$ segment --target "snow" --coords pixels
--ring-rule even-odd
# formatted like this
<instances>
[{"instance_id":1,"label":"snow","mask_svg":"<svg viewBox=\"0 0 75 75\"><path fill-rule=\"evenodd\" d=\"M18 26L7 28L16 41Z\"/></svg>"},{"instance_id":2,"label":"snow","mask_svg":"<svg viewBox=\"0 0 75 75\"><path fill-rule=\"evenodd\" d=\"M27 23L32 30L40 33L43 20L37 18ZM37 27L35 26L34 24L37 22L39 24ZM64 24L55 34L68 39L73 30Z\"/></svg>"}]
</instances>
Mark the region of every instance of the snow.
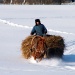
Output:
<instances>
[{"instance_id":1,"label":"snow","mask_svg":"<svg viewBox=\"0 0 75 75\"><path fill-rule=\"evenodd\" d=\"M75 75L75 24L75 9L74 5L55 5L0 5L0 75L39 75L58 75ZM63 37L65 41L66 46L64 54L63 59L59 59L55 58L51 59L44 59L41 61L40 62L33 60L33 56L32 58L28 60L22 57L21 46L22 40L23 40L28 36L30 35L30 32L32 28L35 24L35 19L38 18L39 18L43 24L47 27L48 31L48 34L57 35L59 35Z\"/></svg>"}]
</instances>

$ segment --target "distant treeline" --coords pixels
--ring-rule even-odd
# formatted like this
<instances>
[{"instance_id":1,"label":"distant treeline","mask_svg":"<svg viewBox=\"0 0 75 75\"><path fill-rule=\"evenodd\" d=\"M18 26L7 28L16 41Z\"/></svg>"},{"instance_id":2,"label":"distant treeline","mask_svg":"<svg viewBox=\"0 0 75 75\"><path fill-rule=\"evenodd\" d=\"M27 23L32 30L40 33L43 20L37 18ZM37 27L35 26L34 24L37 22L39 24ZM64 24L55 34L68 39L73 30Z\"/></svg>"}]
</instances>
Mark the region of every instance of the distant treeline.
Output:
<instances>
[{"instance_id":1,"label":"distant treeline","mask_svg":"<svg viewBox=\"0 0 75 75\"><path fill-rule=\"evenodd\" d=\"M72 2L70 1L74 2L74 0L0 0L0 3L9 4L31 4L29 5L36 4L59 4L63 3Z\"/></svg>"}]
</instances>

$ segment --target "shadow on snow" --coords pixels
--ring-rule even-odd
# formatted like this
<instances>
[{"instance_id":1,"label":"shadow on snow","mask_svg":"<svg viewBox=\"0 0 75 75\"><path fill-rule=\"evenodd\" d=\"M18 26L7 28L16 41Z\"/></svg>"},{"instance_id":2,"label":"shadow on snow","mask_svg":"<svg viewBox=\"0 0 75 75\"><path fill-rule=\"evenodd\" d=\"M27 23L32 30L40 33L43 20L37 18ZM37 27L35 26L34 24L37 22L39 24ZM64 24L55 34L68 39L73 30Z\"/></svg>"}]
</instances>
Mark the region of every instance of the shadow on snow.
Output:
<instances>
[{"instance_id":1,"label":"shadow on snow","mask_svg":"<svg viewBox=\"0 0 75 75\"><path fill-rule=\"evenodd\" d=\"M75 62L75 55L64 55L63 57L63 61L68 62Z\"/></svg>"}]
</instances>

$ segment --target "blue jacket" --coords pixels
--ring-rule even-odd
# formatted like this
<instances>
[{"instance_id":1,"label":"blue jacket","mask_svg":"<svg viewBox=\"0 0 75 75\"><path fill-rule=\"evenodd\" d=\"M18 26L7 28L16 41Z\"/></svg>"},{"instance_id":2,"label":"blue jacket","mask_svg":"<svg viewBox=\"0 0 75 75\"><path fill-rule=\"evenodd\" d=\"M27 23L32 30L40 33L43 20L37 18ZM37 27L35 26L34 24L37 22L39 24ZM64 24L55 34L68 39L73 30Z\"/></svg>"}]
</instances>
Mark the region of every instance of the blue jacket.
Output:
<instances>
[{"instance_id":1,"label":"blue jacket","mask_svg":"<svg viewBox=\"0 0 75 75\"><path fill-rule=\"evenodd\" d=\"M47 32L47 31L46 27L42 24L38 24L40 25L35 25L32 30L31 33L31 35L35 34L40 36L44 36Z\"/></svg>"}]
</instances>

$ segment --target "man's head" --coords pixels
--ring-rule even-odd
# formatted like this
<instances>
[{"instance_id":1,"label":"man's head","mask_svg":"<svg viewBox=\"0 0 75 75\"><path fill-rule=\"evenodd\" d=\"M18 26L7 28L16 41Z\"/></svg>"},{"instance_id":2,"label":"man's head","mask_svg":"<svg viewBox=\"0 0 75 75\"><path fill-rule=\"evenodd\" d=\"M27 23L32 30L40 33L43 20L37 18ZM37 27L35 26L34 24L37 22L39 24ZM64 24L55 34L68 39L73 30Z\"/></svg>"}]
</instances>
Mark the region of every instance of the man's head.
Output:
<instances>
[{"instance_id":1,"label":"man's head","mask_svg":"<svg viewBox=\"0 0 75 75\"><path fill-rule=\"evenodd\" d=\"M37 25L41 24L40 19L35 19L35 24Z\"/></svg>"}]
</instances>

